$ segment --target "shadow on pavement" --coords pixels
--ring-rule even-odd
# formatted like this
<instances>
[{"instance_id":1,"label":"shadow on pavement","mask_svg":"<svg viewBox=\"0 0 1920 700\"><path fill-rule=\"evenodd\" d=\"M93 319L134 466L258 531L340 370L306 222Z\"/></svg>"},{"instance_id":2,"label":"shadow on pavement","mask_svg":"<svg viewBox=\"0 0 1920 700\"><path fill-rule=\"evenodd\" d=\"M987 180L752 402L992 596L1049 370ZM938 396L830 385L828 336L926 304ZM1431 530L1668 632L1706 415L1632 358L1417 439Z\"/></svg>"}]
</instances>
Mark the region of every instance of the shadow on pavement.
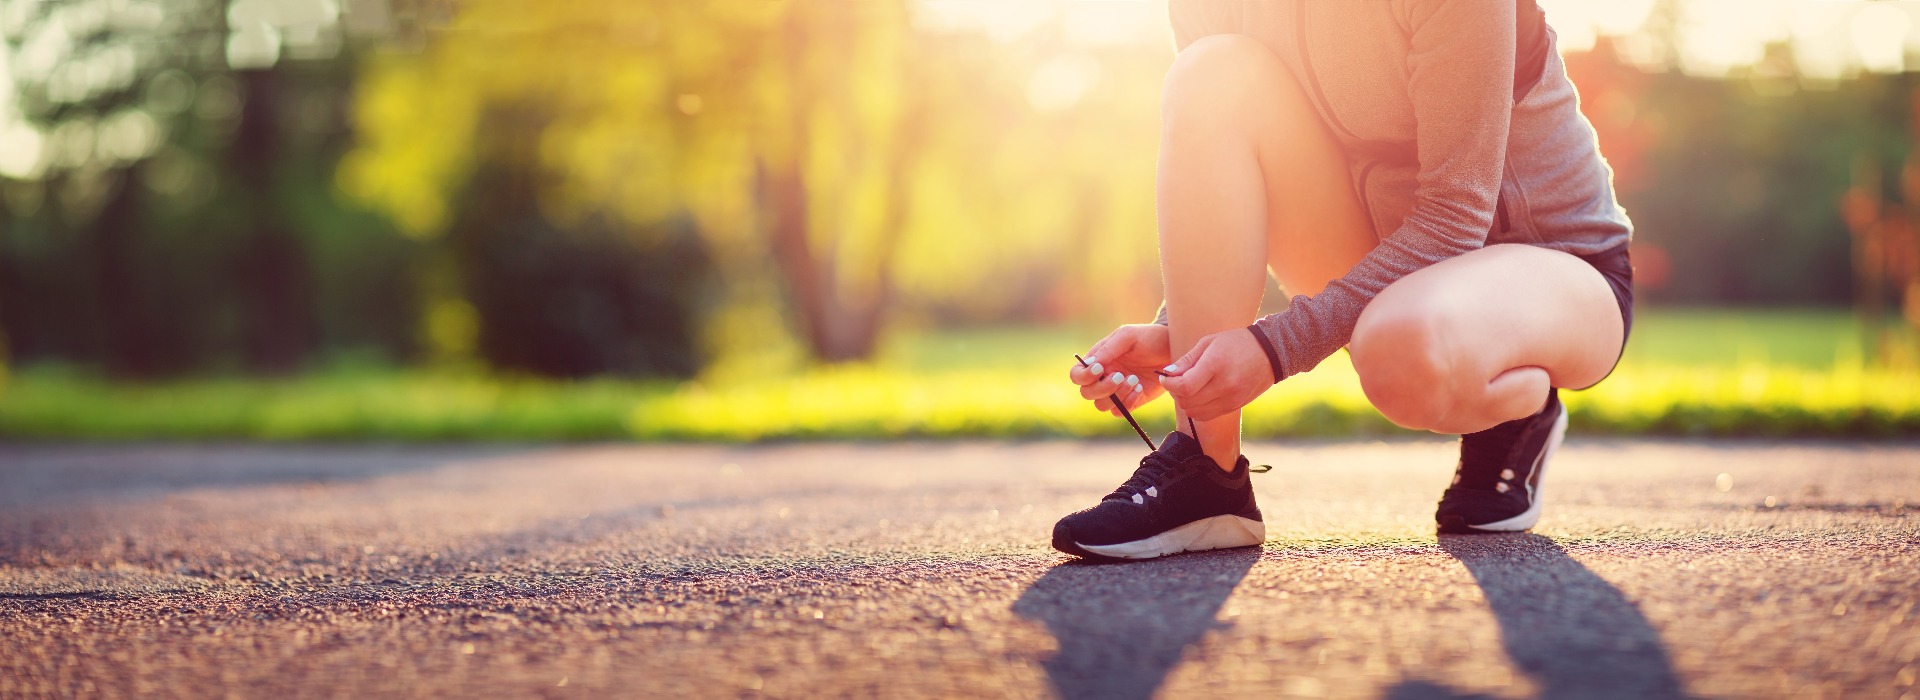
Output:
<instances>
[{"instance_id":1,"label":"shadow on pavement","mask_svg":"<svg viewBox=\"0 0 1920 700\"><path fill-rule=\"evenodd\" d=\"M1553 539L1529 533L1493 535L1439 535L1439 547L1464 564L1483 591L1499 625L1505 650L1516 667L1533 679L1541 698L1677 698L1686 697L1661 638L1634 604L1616 588L1572 558ZM1426 680L1409 680L1388 691L1384 697L1396 700L1474 697Z\"/></svg>"},{"instance_id":2,"label":"shadow on pavement","mask_svg":"<svg viewBox=\"0 0 1920 700\"><path fill-rule=\"evenodd\" d=\"M1260 557L1260 548L1242 548L1130 563L1102 564L1075 561L1054 566L1024 592L1011 608L1018 616L1043 622L1059 644L1058 653L1043 663L1052 685L1063 698L1147 698L1153 695L1188 647L1210 631L1232 624L1215 620L1222 605Z\"/></svg>"}]
</instances>

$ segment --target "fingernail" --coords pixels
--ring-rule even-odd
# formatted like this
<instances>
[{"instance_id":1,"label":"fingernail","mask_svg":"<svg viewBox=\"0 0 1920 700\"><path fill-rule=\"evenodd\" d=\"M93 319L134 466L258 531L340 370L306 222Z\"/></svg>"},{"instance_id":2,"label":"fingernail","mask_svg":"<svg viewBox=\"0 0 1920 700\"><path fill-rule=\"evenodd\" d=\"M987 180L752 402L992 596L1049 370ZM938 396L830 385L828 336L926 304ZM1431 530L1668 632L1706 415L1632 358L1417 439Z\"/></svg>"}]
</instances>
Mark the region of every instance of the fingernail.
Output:
<instances>
[{"instance_id":1,"label":"fingernail","mask_svg":"<svg viewBox=\"0 0 1920 700\"><path fill-rule=\"evenodd\" d=\"M1141 393L1144 389L1144 384L1136 384L1133 388L1133 393L1137 394Z\"/></svg>"},{"instance_id":2,"label":"fingernail","mask_svg":"<svg viewBox=\"0 0 1920 700\"><path fill-rule=\"evenodd\" d=\"M1090 361L1090 372L1096 376L1101 374L1103 370L1101 363Z\"/></svg>"},{"instance_id":3,"label":"fingernail","mask_svg":"<svg viewBox=\"0 0 1920 700\"><path fill-rule=\"evenodd\" d=\"M1112 382L1118 384L1124 382L1124 377L1121 373L1115 372L1108 379Z\"/></svg>"},{"instance_id":4,"label":"fingernail","mask_svg":"<svg viewBox=\"0 0 1920 700\"><path fill-rule=\"evenodd\" d=\"M1179 371L1178 365L1171 364L1163 368L1163 371L1171 373Z\"/></svg>"},{"instance_id":5,"label":"fingernail","mask_svg":"<svg viewBox=\"0 0 1920 700\"><path fill-rule=\"evenodd\" d=\"M1089 355L1083 359L1087 364L1092 365L1098 365L1098 360L1096 356Z\"/></svg>"},{"instance_id":6,"label":"fingernail","mask_svg":"<svg viewBox=\"0 0 1920 700\"><path fill-rule=\"evenodd\" d=\"M1128 385L1134 386L1138 386L1140 382L1137 375L1128 375L1126 381Z\"/></svg>"}]
</instances>

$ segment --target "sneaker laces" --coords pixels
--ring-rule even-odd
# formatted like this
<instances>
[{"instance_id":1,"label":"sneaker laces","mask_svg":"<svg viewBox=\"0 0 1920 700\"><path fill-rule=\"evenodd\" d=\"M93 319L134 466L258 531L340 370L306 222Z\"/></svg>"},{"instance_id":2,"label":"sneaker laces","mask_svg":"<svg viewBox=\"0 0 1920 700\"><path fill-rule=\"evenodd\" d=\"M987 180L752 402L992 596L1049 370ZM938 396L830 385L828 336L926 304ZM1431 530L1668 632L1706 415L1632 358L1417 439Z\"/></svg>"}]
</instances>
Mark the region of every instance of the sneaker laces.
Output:
<instances>
[{"instance_id":1,"label":"sneaker laces","mask_svg":"<svg viewBox=\"0 0 1920 700\"><path fill-rule=\"evenodd\" d=\"M1144 493L1149 489L1165 482L1167 476L1181 469L1182 463L1167 456L1158 448L1141 458L1140 465L1129 479L1102 500L1130 499L1136 494ZM1257 465L1249 464L1248 473L1266 473L1273 469L1272 465L1261 464ZM1197 436L1197 427L1189 417L1189 427Z\"/></svg>"},{"instance_id":2,"label":"sneaker laces","mask_svg":"<svg viewBox=\"0 0 1920 700\"><path fill-rule=\"evenodd\" d=\"M1157 483L1153 478L1172 470L1174 466L1164 458L1153 460L1158 466L1152 470L1148 469L1148 461L1159 455L1160 446L1156 445L1127 408L1125 404L1117 394L1110 394L1109 399L1136 433L1148 446L1151 451L1147 456L1142 458L1141 465L1130 479L1104 499L1127 498ZM1274 468L1267 464L1249 465L1249 473L1266 473ZM1188 419L1191 434L1198 440L1198 429L1190 415ZM1084 368L1089 364L1079 354L1073 354L1076 361Z\"/></svg>"},{"instance_id":3,"label":"sneaker laces","mask_svg":"<svg viewBox=\"0 0 1920 700\"><path fill-rule=\"evenodd\" d=\"M1140 465L1133 474L1114 491L1106 496L1102 500L1126 500L1164 482L1167 476L1177 471L1181 465L1158 451L1154 451L1141 458Z\"/></svg>"}]
</instances>

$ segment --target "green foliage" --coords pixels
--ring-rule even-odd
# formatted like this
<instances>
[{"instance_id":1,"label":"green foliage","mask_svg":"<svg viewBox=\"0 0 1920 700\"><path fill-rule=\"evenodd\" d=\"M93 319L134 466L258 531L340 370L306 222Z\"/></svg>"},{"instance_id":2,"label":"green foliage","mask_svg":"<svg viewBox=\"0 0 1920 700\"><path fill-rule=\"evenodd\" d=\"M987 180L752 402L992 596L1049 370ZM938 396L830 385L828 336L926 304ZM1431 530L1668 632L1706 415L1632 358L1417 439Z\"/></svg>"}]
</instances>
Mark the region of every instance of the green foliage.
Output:
<instances>
[{"instance_id":1,"label":"green foliage","mask_svg":"<svg viewBox=\"0 0 1920 700\"><path fill-rule=\"evenodd\" d=\"M665 222L691 221L716 261L727 307L703 319L710 349L739 353L775 334L791 333L814 358L831 361L867 357L893 319L1031 320L1075 307L1113 316L1149 314L1157 293L1152 198L1158 81L1171 57L1165 46L1079 47L1048 33L1001 45L980 34L934 32L914 26L912 2L804 3L644 0L532 4L471 0L418 51L382 53L368 62L356 96L356 143L337 171L342 191L386 213L409 235L439 238L477 201L459 196L503 142L522 144L506 163L539 183L536 208L563 229L592 216L626 224L642 236ZM732 319L768 315L742 306L773 308L775 323L744 331ZM1083 293L1101 281L1124 283L1097 298Z\"/></svg>"},{"instance_id":2,"label":"green foliage","mask_svg":"<svg viewBox=\"0 0 1920 700\"><path fill-rule=\"evenodd\" d=\"M1132 433L1123 420L1092 410L1063 379L1071 358L1099 335L1091 329L1005 329L916 335L888 346L875 363L821 367L771 376L751 374L679 382L606 380L571 382L465 373L342 368L287 381L220 379L128 387L44 366L17 373L0 402L0 437L20 439L196 439L429 441L666 440L745 441L788 439L1126 437ZM1629 356L1611 378L1593 390L1566 394L1582 434L1902 437L1920 436L1920 379L1911 372L1867 368L1852 350L1851 317L1833 312L1673 312L1643 314ZM1412 435L1381 420L1367 403L1342 353L1314 371L1290 379L1258 400L1245 415L1246 431L1255 437L1339 437ZM1169 406L1164 399L1137 413L1152 431L1171 429Z\"/></svg>"},{"instance_id":3,"label":"green foliage","mask_svg":"<svg viewBox=\"0 0 1920 700\"><path fill-rule=\"evenodd\" d=\"M451 230L435 244L447 251L461 279L464 299L474 312L473 351L496 370L575 378L599 375L688 377L704 365L695 341L702 294L713 273L709 256L689 227L660 224L643 231L596 215L562 229L540 213L524 172L488 164L470 188L469 200Z\"/></svg>"},{"instance_id":4,"label":"green foliage","mask_svg":"<svg viewBox=\"0 0 1920 700\"><path fill-rule=\"evenodd\" d=\"M326 62L237 71L179 45L141 59L129 80L70 105L47 97L48 86L28 80L17 86L33 120L51 133L107 139L103 113L157 121L140 150L113 157L66 154L37 179L0 181L0 325L20 362L75 362L123 377L142 378L236 368L283 373L295 370L323 350L365 349L398 361L410 356L415 308L409 275L419 247L397 235L384 219L333 197L331 171L346 136L345 105L355 70L351 54ZM153 30L107 22L72 42L95 50L160 44ZM60 18L83 10L82 3L10 3L30 10L21 36L64 36ZM215 8L190 20L216 22L223 14ZM181 27L199 43L203 32Z\"/></svg>"},{"instance_id":5,"label":"green foliage","mask_svg":"<svg viewBox=\"0 0 1920 700\"><path fill-rule=\"evenodd\" d=\"M1721 79L1694 77L1679 71L1649 72L1620 61L1604 41L1594 53L1568 56L1569 72L1582 94L1582 107L1599 132L1600 147L1615 169L1617 195L1636 225L1637 286L1643 299L1673 304L1845 304L1853 299L1852 242L1837 206L1856 160L1862 157L1888 172L1913 147L1907 132L1915 83L1910 74L1864 76L1837 83L1804 82L1790 72L1790 55Z\"/></svg>"},{"instance_id":6,"label":"green foliage","mask_svg":"<svg viewBox=\"0 0 1920 700\"><path fill-rule=\"evenodd\" d=\"M442 365L488 360L505 370L572 376L597 373L689 375L698 368L697 301L712 267L681 225L627 226L587 208L501 190L475 172L509 170L523 183L540 177L541 113L529 111L533 121L495 120L470 93L502 82L496 74L459 74L460 82L422 86L420 67L344 35L338 3L157 0L116 9L86 0L0 0L0 51L11 56L13 97L0 101L0 129L12 129L13 107L42 134L49 154L35 173L0 178L0 328L20 363L73 363L125 380L235 371L287 375L338 354L374 355L394 364L423 360ZM622 201L659 180L643 168L667 158L599 161L602 180L635 185L615 196ZM265 55L237 56L247 34L273 34ZM607 153L617 133L571 147ZM558 59L520 76L547 84ZM622 141L650 156L665 138ZM462 235L426 236L426 220L441 232L455 219ZM346 153L382 153L377 169ZM282 37L269 21L298 24ZM338 191L356 183L379 191Z\"/></svg>"},{"instance_id":7,"label":"green foliage","mask_svg":"<svg viewBox=\"0 0 1920 700\"><path fill-rule=\"evenodd\" d=\"M1052 402L992 417L994 391L1022 392L1009 378L1053 360L879 360L834 371L798 372L805 361L868 358L892 327L1145 320L1160 294L1153 200L1158 91L1172 55L1164 35L1115 43L1076 37L1068 9L1016 35L928 23L917 1L599 0L551 3L469 0L423 8L394 4L392 34L356 34L336 25L383 3L274 2L316 10L319 24L287 33L283 61L230 61L231 41L268 28L245 18L254 2L172 0L119 6L84 0L0 0L19 116L45 136L46 171L0 182L0 324L15 368L65 361L121 379L236 372L290 375L341 354L429 370L389 377L402 386L461 367L562 377L705 375L620 419L638 434L751 438L851 430L929 434L1111 430L1096 414L1085 423L1049 424ZM1697 303L1841 303L1849 297L1848 239L1833 207L1856 157L1889 166L1906 156L1913 81L1906 75L1868 75L1816 89L1769 69L1719 80L1643 71L1602 49L1567 57L1638 230L1643 299ZM1682 321L1662 354L1688 366L1716 364L1720 347L1774 375L1852 363L1839 347L1802 364L1777 339L1822 337L1782 320L1753 349ZM1384 431L1351 391L1299 381L1248 421L1262 432ZM865 423L751 414L732 427L684 411L808 398L758 387L742 377L772 374L832 404L841 384L863 399L837 408ZM921 401L918 386L950 391L971 409L915 423L886 401ZM1695 424L1691 399L1673 398L1672 418L1632 418L1673 431ZM96 391L80 379L49 380L29 369L22 386ZM998 352L1023 353L1034 344L963 335Z\"/></svg>"}]
</instances>

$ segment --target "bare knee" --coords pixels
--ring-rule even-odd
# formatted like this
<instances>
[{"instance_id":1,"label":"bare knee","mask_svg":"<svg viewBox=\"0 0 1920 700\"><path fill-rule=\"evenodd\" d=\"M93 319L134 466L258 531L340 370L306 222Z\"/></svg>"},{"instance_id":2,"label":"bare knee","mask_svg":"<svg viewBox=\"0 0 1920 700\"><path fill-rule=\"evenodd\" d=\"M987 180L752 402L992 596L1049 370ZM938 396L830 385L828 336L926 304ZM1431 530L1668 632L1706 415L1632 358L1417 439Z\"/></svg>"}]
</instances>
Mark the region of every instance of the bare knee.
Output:
<instances>
[{"instance_id":1,"label":"bare knee","mask_svg":"<svg viewBox=\"0 0 1920 700\"><path fill-rule=\"evenodd\" d=\"M1261 104L1279 81L1291 79L1277 57L1259 41L1245 35L1221 34L1203 37L1192 42L1177 55L1168 73L1163 92L1162 123L1164 136L1172 142L1228 134L1245 136L1270 111Z\"/></svg>"},{"instance_id":2,"label":"bare knee","mask_svg":"<svg viewBox=\"0 0 1920 700\"><path fill-rule=\"evenodd\" d=\"M1349 346L1352 361L1367 398L1382 415L1395 424L1408 429L1440 431L1446 427L1455 402L1452 381L1454 373L1452 349L1437 308L1420 300L1395 298L1383 293L1370 304L1359 320Z\"/></svg>"}]
</instances>

